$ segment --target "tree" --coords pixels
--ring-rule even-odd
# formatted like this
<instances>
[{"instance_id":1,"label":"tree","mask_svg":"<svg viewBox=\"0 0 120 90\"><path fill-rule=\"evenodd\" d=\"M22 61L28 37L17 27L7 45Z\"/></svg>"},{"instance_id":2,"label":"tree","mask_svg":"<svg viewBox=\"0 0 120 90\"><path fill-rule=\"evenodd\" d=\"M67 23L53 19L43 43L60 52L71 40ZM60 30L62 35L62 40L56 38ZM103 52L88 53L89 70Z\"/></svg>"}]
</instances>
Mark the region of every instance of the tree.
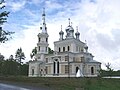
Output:
<instances>
[{"instance_id":1,"label":"tree","mask_svg":"<svg viewBox=\"0 0 120 90\"><path fill-rule=\"evenodd\" d=\"M48 49L48 54L53 54L54 52L49 46Z\"/></svg>"},{"instance_id":2,"label":"tree","mask_svg":"<svg viewBox=\"0 0 120 90\"><path fill-rule=\"evenodd\" d=\"M10 39L12 37L9 37L10 35L14 33L15 32L12 32L6 31L2 29L2 25L6 22L7 22L7 20L8 14L11 13L6 11L2 11L5 7L6 6L2 4L6 1L2 0L0 2L0 10L1 8L0 13L0 43L4 43Z\"/></svg>"},{"instance_id":3,"label":"tree","mask_svg":"<svg viewBox=\"0 0 120 90\"><path fill-rule=\"evenodd\" d=\"M32 51L32 53L30 54L31 60L35 55L36 53L37 55L37 47L35 47Z\"/></svg>"},{"instance_id":4,"label":"tree","mask_svg":"<svg viewBox=\"0 0 120 90\"><path fill-rule=\"evenodd\" d=\"M28 71L29 67L27 64L24 64L20 66L20 70L18 71L20 71L20 75L28 76L26 75L28 75Z\"/></svg>"},{"instance_id":5,"label":"tree","mask_svg":"<svg viewBox=\"0 0 120 90\"><path fill-rule=\"evenodd\" d=\"M3 55L2 56L0 52L0 60L4 60L4 56Z\"/></svg>"},{"instance_id":6,"label":"tree","mask_svg":"<svg viewBox=\"0 0 120 90\"><path fill-rule=\"evenodd\" d=\"M105 65L108 71L113 71L112 67L111 69L111 64L109 62L106 64Z\"/></svg>"},{"instance_id":7,"label":"tree","mask_svg":"<svg viewBox=\"0 0 120 90\"><path fill-rule=\"evenodd\" d=\"M14 59L13 55L10 55L9 59L10 61L14 61Z\"/></svg>"},{"instance_id":8,"label":"tree","mask_svg":"<svg viewBox=\"0 0 120 90\"><path fill-rule=\"evenodd\" d=\"M18 69L18 62L9 60L10 59L8 59L4 61L2 67L2 75L17 75L19 70Z\"/></svg>"},{"instance_id":9,"label":"tree","mask_svg":"<svg viewBox=\"0 0 120 90\"><path fill-rule=\"evenodd\" d=\"M109 62L106 64L105 65L107 69L108 74L107 72L107 74L110 76L112 76L113 72L113 68L112 70L111 65Z\"/></svg>"},{"instance_id":10,"label":"tree","mask_svg":"<svg viewBox=\"0 0 120 90\"><path fill-rule=\"evenodd\" d=\"M23 59L24 60L25 60L25 56L23 50L22 52L22 48L18 48L16 52L16 53L15 57L17 61L21 64Z\"/></svg>"}]
</instances>

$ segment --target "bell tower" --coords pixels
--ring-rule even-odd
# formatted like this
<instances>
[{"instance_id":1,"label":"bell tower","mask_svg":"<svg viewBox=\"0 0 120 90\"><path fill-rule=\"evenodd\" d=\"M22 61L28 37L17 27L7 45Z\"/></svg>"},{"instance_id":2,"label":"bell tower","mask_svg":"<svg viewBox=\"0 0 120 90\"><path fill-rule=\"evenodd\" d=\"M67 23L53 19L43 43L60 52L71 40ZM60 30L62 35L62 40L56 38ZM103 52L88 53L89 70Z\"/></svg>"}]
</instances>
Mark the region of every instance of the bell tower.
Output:
<instances>
[{"instance_id":1,"label":"bell tower","mask_svg":"<svg viewBox=\"0 0 120 90\"><path fill-rule=\"evenodd\" d=\"M41 33L38 34L38 38L37 49L37 60L40 61L44 61L44 55L47 54L48 54L48 47L49 43L48 45L48 40L49 34L48 36L47 29L45 19L45 8L43 8L42 19L42 26L40 27Z\"/></svg>"}]
</instances>

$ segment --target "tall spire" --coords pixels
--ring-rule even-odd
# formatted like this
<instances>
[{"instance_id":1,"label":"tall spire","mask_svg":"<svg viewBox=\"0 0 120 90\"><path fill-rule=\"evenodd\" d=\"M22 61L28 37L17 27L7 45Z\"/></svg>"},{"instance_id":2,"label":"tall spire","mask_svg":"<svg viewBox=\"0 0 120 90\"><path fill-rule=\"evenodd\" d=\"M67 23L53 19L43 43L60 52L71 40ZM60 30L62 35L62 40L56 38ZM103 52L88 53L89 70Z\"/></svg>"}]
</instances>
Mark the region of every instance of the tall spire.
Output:
<instances>
[{"instance_id":1,"label":"tall spire","mask_svg":"<svg viewBox=\"0 0 120 90\"><path fill-rule=\"evenodd\" d=\"M68 18L69 22L69 27L70 25L70 18Z\"/></svg>"},{"instance_id":2,"label":"tall spire","mask_svg":"<svg viewBox=\"0 0 120 90\"><path fill-rule=\"evenodd\" d=\"M43 22L44 25L45 23L45 8L43 8L42 18Z\"/></svg>"},{"instance_id":3,"label":"tall spire","mask_svg":"<svg viewBox=\"0 0 120 90\"><path fill-rule=\"evenodd\" d=\"M39 28L42 30L42 33L47 33L47 29L45 19L45 8L43 8L42 19L42 27Z\"/></svg>"},{"instance_id":4,"label":"tall spire","mask_svg":"<svg viewBox=\"0 0 120 90\"><path fill-rule=\"evenodd\" d=\"M61 26L61 32L62 30L62 24Z\"/></svg>"}]
</instances>

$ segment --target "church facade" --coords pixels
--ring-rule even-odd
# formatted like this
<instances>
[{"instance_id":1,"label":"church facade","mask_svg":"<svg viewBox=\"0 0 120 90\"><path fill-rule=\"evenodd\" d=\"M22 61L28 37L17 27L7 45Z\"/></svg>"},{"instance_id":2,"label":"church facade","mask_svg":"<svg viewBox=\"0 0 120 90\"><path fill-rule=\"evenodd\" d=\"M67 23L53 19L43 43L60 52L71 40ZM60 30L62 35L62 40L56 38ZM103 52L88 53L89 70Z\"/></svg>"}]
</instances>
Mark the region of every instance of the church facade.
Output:
<instances>
[{"instance_id":1,"label":"church facade","mask_svg":"<svg viewBox=\"0 0 120 90\"><path fill-rule=\"evenodd\" d=\"M54 42L54 53L52 54L48 54L48 49L49 43L48 45L48 40L49 34L48 36L47 29L45 19L45 11L43 11L42 18L42 27L40 27L40 28L42 32L38 34L37 52L37 53L35 56L35 60L31 61L29 61L29 71L28 76L31 77L74 77L78 76L85 77L94 77L98 75L99 74L98 71L99 70L101 69L101 63L94 60L93 59L94 56L90 53L88 51L88 47L86 43L81 41L79 37L80 37L80 33L78 32L78 28L76 28L76 32L74 34L74 29L70 23L70 19L69 18L69 23L67 27L65 29L66 33L66 37L64 39L64 33L61 25L61 30L59 33L60 37L59 40Z\"/></svg>"}]
</instances>

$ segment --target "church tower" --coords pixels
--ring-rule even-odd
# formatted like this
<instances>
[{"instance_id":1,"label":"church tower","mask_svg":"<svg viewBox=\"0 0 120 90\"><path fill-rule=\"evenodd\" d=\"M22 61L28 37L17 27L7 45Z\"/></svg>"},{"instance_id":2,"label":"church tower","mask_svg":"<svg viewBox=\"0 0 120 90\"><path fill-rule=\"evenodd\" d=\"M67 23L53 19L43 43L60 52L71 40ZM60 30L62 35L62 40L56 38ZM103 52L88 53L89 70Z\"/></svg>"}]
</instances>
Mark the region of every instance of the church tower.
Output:
<instances>
[{"instance_id":1,"label":"church tower","mask_svg":"<svg viewBox=\"0 0 120 90\"><path fill-rule=\"evenodd\" d=\"M62 28L62 24L61 26L61 31L59 33L60 37L59 40L63 40L64 31L63 33Z\"/></svg>"},{"instance_id":2,"label":"church tower","mask_svg":"<svg viewBox=\"0 0 120 90\"><path fill-rule=\"evenodd\" d=\"M66 39L70 38L74 38L74 30L72 26L71 24L70 26L70 18L67 20L69 20L69 24L66 29L66 35L67 33L66 38Z\"/></svg>"},{"instance_id":3,"label":"church tower","mask_svg":"<svg viewBox=\"0 0 120 90\"><path fill-rule=\"evenodd\" d=\"M39 61L43 61L44 59L44 55L47 54L48 54L48 47L49 43L48 45L48 40L49 34L48 36L47 29L45 19L45 8L43 9L42 20L42 26L40 27L41 33L38 34L38 38L37 49L37 60Z\"/></svg>"}]
</instances>

